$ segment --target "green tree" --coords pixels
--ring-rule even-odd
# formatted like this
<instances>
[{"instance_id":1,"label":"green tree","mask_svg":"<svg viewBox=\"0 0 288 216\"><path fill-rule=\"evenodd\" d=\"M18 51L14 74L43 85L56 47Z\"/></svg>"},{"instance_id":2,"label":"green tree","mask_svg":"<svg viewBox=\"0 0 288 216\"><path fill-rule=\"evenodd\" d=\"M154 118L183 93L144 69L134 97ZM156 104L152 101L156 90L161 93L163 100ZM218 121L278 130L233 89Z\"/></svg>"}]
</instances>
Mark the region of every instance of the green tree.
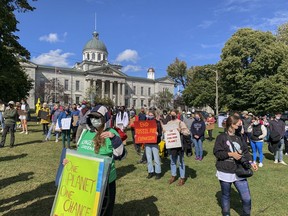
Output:
<instances>
[{"instance_id":1,"label":"green tree","mask_svg":"<svg viewBox=\"0 0 288 216\"><path fill-rule=\"evenodd\" d=\"M173 108L172 102L173 98L173 94L167 89L165 89L161 92L159 92L151 97L154 101L154 106L155 106L160 109L169 109Z\"/></svg>"},{"instance_id":2,"label":"green tree","mask_svg":"<svg viewBox=\"0 0 288 216\"><path fill-rule=\"evenodd\" d=\"M182 61L180 61L177 57L174 62L168 66L167 71L168 75L175 81L175 87L179 85L184 87L183 88L185 89L187 82L187 66L186 62Z\"/></svg>"},{"instance_id":3,"label":"green tree","mask_svg":"<svg viewBox=\"0 0 288 216\"><path fill-rule=\"evenodd\" d=\"M221 76L220 81L224 96L225 96L224 100L228 108L234 110L257 110L259 107L259 103L265 104L270 102L267 97L261 97L258 95L262 100L259 99L257 103L255 101L255 97L256 93L253 88L254 86L258 86L260 81L265 78L272 79L279 71L279 69L288 55L288 51L287 47L284 43L277 41L275 36L269 32L256 31L248 28L244 28L237 31L226 43L222 51L221 59L218 65L221 72ZM278 87L285 87L284 83L280 82ZM265 93L258 92L258 94L263 94Z\"/></svg>"},{"instance_id":4,"label":"green tree","mask_svg":"<svg viewBox=\"0 0 288 216\"><path fill-rule=\"evenodd\" d=\"M280 41L286 44L287 46L288 44L288 23L283 23L285 24L280 25L277 30L276 36L278 41Z\"/></svg>"},{"instance_id":5,"label":"green tree","mask_svg":"<svg viewBox=\"0 0 288 216\"><path fill-rule=\"evenodd\" d=\"M14 100L19 100L27 96L29 92L32 87L32 81L24 71L21 67L19 62L24 59L30 59L30 53L24 47L20 45L18 41L19 37L14 34L18 31L17 26L18 22L14 14L15 11L20 12L34 11L34 8L30 6L27 0L2 0L0 3L0 90L0 98L5 101Z\"/></svg>"}]
</instances>

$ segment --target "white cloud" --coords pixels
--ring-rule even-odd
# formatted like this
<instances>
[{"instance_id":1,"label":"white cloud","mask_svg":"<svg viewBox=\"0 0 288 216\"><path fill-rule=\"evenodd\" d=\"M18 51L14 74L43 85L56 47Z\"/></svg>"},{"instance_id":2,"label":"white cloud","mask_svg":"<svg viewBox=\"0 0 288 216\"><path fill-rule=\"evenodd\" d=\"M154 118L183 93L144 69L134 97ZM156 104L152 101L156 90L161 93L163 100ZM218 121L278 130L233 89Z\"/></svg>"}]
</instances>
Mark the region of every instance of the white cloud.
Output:
<instances>
[{"instance_id":1,"label":"white cloud","mask_svg":"<svg viewBox=\"0 0 288 216\"><path fill-rule=\"evenodd\" d=\"M127 49L125 50L118 55L115 61L119 63L122 62L126 61L127 62L131 62L135 63L137 62L139 58L138 53L136 50Z\"/></svg>"},{"instance_id":2,"label":"white cloud","mask_svg":"<svg viewBox=\"0 0 288 216\"><path fill-rule=\"evenodd\" d=\"M124 73L129 72L135 72L142 71L143 70L141 66L133 65L128 65L124 67L123 66L122 70Z\"/></svg>"},{"instance_id":3,"label":"white cloud","mask_svg":"<svg viewBox=\"0 0 288 216\"><path fill-rule=\"evenodd\" d=\"M207 29L208 28L214 23L216 22L214 21L210 21L206 20L208 21L203 21L202 23L197 26L200 28Z\"/></svg>"},{"instance_id":4,"label":"white cloud","mask_svg":"<svg viewBox=\"0 0 288 216\"><path fill-rule=\"evenodd\" d=\"M68 33L66 32L64 32L62 36L62 38L61 40L57 33L49 33L48 35L44 35L39 38L40 41L51 42L49 43L63 42L66 37Z\"/></svg>"},{"instance_id":5,"label":"white cloud","mask_svg":"<svg viewBox=\"0 0 288 216\"><path fill-rule=\"evenodd\" d=\"M55 50L51 50L47 53L43 53L40 55L36 57L32 57L31 61L37 64L44 65L56 66L65 67L70 67L68 62L68 58L75 54L71 53L68 52L63 54L61 49L57 49Z\"/></svg>"}]
</instances>

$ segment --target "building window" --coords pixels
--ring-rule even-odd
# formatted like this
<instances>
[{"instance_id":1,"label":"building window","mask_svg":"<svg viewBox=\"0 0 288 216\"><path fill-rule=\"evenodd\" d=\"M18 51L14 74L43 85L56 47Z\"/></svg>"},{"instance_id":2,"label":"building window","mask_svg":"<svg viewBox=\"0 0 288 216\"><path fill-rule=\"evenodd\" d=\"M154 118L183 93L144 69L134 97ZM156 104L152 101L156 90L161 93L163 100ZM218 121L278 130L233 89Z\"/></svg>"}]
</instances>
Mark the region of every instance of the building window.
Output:
<instances>
[{"instance_id":1,"label":"building window","mask_svg":"<svg viewBox=\"0 0 288 216\"><path fill-rule=\"evenodd\" d=\"M125 98L125 105L126 107L130 107L129 100L130 99Z\"/></svg>"},{"instance_id":2,"label":"building window","mask_svg":"<svg viewBox=\"0 0 288 216\"><path fill-rule=\"evenodd\" d=\"M95 60L95 53L92 53L92 60Z\"/></svg>"},{"instance_id":3,"label":"building window","mask_svg":"<svg viewBox=\"0 0 288 216\"><path fill-rule=\"evenodd\" d=\"M151 94L151 87L149 87L148 90L148 96L152 95Z\"/></svg>"},{"instance_id":4,"label":"building window","mask_svg":"<svg viewBox=\"0 0 288 216\"><path fill-rule=\"evenodd\" d=\"M137 94L136 91L136 86L133 86L133 94L136 95Z\"/></svg>"},{"instance_id":5,"label":"building window","mask_svg":"<svg viewBox=\"0 0 288 216\"><path fill-rule=\"evenodd\" d=\"M87 54L87 60L91 59L90 58L90 54L88 52Z\"/></svg>"},{"instance_id":6,"label":"building window","mask_svg":"<svg viewBox=\"0 0 288 216\"><path fill-rule=\"evenodd\" d=\"M144 105L144 100L141 100L141 107L145 106Z\"/></svg>"},{"instance_id":7,"label":"building window","mask_svg":"<svg viewBox=\"0 0 288 216\"><path fill-rule=\"evenodd\" d=\"M67 104L68 104L69 97L66 93L64 96L64 103Z\"/></svg>"},{"instance_id":8,"label":"building window","mask_svg":"<svg viewBox=\"0 0 288 216\"><path fill-rule=\"evenodd\" d=\"M98 53L98 61L101 61L101 55L102 54Z\"/></svg>"},{"instance_id":9,"label":"building window","mask_svg":"<svg viewBox=\"0 0 288 216\"><path fill-rule=\"evenodd\" d=\"M148 107L151 107L151 100L148 100Z\"/></svg>"},{"instance_id":10,"label":"building window","mask_svg":"<svg viewBox=\"0 0 288 216\"><path fill-rule=\"evenodd\" d=\"M75 99L77 105L78 104L80 103L80 97L78 96L77 95Z\"/></svg>"},{"instance_id":11,"label":"building window","mask_svg":"<svg viewBox=\"0 0 288 216\"><path fill-rule=\"evenodd\" d=\"M76 91L79 91L80 87L80 81L78 80L76 80Z\"/></svg>"},{"instance_id":12,"label":"building window","mask_svg":"<svg viewBox=\"0 0 288 216\"><path fill-rule=\"evenodd\" d=\"M65 79L64 88L66 90L68 90L68 84L69 80Z\"/></svg>"},{"instance_id":13,"label":"building window","mask_svg":"<svg viewBox=\"0 0 288 216\"><path fill-rule=\"evenodd\" d=\"M133 99L133 106L136 107L136 99Z\"/></svg>"},{"instance_id":14,"label":"building window","mask_svg":"<svg viewBox=\"0 0 288 216\"><path fill-rule=\"evenodd\" d=\"M145 95L144 94L144 87L141 87L141 96ZM142 106L142 105L141 104L141 106Z\"/></svg>"}]
</instances>

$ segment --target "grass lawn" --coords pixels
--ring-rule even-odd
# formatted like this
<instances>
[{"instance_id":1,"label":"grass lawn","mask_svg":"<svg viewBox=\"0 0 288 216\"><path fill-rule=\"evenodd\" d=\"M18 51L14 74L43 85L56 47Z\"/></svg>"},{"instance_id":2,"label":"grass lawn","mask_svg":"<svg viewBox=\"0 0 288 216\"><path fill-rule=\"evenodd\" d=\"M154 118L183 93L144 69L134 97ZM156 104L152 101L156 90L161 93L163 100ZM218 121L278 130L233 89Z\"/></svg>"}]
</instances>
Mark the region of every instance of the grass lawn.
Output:
<instances>
[{"instance_id":1,"label":"grass lawn","mask_svg":"<svg viewBox=\"0 0 288 216\"><path fill-rule=\"evenodd\" d=\"M187 180L185 185L180 187L175 184L169 185L168 180L170 176L170 159L162 159L162 171L163 175L160 180L146 179L147 173L147 166L143 164L137 164L139 158L129 140L127 145L128 155L126 159L116 163L118 179L115 211L115 215L155 216L160 215L170 216L201 215L213 216L222 215L219 201L220 195L220 186L215 175L215 158L212 152L214 142L204 141L204 161L195 161L193 156L189 158L185 157L186 171ZM34 122L29 122L30 135L16 133L16 143L14 148L9 148L10 135L8 134L5 147L0 150L0 215L11 216L44 216L49 215L56 191L54 181L59 162L62 146L62 142L54 143L55 137L50 142L43 142L42 127ZM252 196L252 215L274 215L281 216L288 215L288 166L273 163L273 157L267 150L266 143L264 149L265 155L264 166L249 179L249 184ZM231 214L238 216L241 212L241 203L237 192L233 186L232 191ZM213 131L215 136L222 129ZM284 155L284 160L288 161L288 157Z\"/></svg>"}]
</instances>

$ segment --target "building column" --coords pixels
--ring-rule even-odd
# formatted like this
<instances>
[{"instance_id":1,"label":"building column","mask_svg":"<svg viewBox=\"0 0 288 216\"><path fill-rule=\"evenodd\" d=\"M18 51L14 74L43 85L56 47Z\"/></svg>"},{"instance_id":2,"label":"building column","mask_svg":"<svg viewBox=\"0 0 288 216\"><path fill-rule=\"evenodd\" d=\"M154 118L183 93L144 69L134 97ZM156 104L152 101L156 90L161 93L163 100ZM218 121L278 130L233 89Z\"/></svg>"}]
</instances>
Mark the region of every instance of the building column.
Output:
<instances>
[{"instance_id":1,"label":"building column","mask_svg":"<svg viewBox=\"0 0 288 216\"><path fill-rule=\"evenodd\" d=\"M121 83L117 82L117 105L120 106L121 105L120 100L120 87Z\"/></svg>"},{"instance_id":2,"label":"building column","mask_svg":"<svg viewBox=\"0 0 288 216\"><path fill-rule=\"evenodd\" d=\"M122 105L125 105L125 83L122 83Z\"/></svg>"},{"instance_id":3,"label":"building column","mask_svg":"<svg viewBox=\"0 0 288 216\"><path fill-rule=\"evenodd\" d=\"M109 94L111 101L113 98L113 82L110 81L109 84L110 82L110 94Z\"/></svg>"},{"instance_id":4,"label":"building column","mask_svg":"<svg viewBox=\"0 0 288 216\"><path fill-rule=\"evenodd\" d=\"M102 80L102 87L101 85L102 89L102 93L101 91L102 95L101 93L102 100L104 98L105 88L105 82L106 81Z\"/></svg>"}]
</instances>

